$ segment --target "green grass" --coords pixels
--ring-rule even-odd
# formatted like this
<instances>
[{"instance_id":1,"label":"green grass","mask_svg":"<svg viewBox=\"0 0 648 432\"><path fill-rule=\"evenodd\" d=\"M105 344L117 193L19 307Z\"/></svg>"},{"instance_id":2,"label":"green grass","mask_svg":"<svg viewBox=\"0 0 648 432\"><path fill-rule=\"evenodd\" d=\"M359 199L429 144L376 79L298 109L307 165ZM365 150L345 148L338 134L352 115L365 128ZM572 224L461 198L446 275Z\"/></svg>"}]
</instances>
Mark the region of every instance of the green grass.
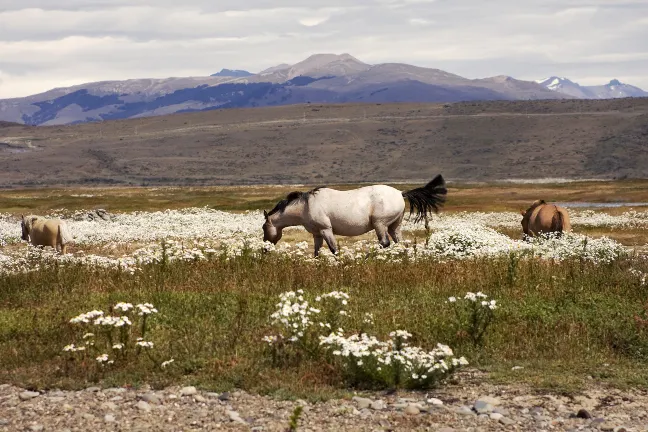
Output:
<instances>
[{"instance_id":1,"label":"green grass","mask_svg":"<svg viewBox=\"0 0 648 432\"><path fill-rule=\"evenodd\" d=\"M648 365L648 336L634 323L634 316L642 312L648 293L627 270L633 267L648 272L647 261L630 257L609 265L593 265L576 261L557 264L524 260L512 269L507 258L444 263L424 262L391 264L376 262L330 268L272 256L256 259L246 256L233 260L151 266L135 277L108 270L95 270L84 267L51 269L0 278L0 380L32 388L61 387L77 388L93 381L108 385L137 385L146 381L155 386L186 383L217 390L237 388L284 397L328 398L347 390L340 374L316 358L279 368L272 366L260 338L271 333L269 318L282 291L301 289L316 293L345 289L351 296L349 311L353 319L348 330L360 329L364 312L375 314L375 333L383 337L394 329L406 329L414 334L414 343L431 349L437 342L448 343L460 355L466 355L472 366L491 372L493 380L501 382L525 382L542 389L575 389L588 381L588 377L618 386L647 385L648 377L642 372ZM92 361L85 365L67 362L60 349L80 334L68 319L93 309L105 309L118 301L154 303L161 313L154 320L151 339L155 342L154 352L162 360L174 357L175 363L166 370L157 369L145 358L106 373L97 373ZM448 296L482 290L501 304L482 348L474 348L452 325L452 310L444 303ZM511 372L511 366L525 366L522 371Z\"/></svg>"}]
</instances>

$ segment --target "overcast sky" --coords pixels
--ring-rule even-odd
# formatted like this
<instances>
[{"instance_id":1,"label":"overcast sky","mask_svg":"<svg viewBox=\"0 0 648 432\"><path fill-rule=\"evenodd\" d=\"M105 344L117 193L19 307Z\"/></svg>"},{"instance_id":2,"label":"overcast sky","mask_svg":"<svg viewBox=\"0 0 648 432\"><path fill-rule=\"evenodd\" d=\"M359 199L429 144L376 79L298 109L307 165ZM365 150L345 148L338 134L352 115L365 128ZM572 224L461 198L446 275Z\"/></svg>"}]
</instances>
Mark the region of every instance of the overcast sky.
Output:
<instances>
[{"instance_id":1,"label":"overcast sky","mask_svg":"<svg viewBox=\"0 0 648 432\"><path fill-rule=\"evenodd\" d=\"M531 80L554 75L565 76L586 85L607 83L612 77L648 90L648 0L235 0L0 0L0 98L23 96L59 87L101 80L179 76L205 76L225 68L245 69L255 72L280 63L295 63L314 53L349 53L367 63L400 62L441 69L470 78L504 75Z\"/></svg>"}]
</instances>

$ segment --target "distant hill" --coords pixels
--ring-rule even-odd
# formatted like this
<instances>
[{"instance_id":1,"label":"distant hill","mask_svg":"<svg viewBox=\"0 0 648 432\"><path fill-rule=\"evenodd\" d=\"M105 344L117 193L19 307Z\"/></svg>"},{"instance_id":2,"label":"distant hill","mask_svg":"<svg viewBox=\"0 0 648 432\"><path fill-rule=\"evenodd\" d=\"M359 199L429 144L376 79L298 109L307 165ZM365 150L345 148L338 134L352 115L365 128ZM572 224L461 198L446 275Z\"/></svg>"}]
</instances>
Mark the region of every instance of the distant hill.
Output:
<instances>
[{"instance_id":1,"label":"distant hill","mask_svg":"<svg viewBox=\"0 0 648 432\"><path fill-rule=\"evenodd\" d=\"M238 77L236 78L252 76L253 74L247 71L243 70L237 70L223 69L219 72L211 75L213 77Z\"/></svg>"},{"instance_id":2,"label":"distant hill","mask_svg":"<svg viewBox=\"0 0 648 432\"><path fill-rule=\"evenodd\" d=\"M554 80L539 82L522 81L508 76L499 76L481 79L468 79L442 70L397 63L367 64L348 54L317 54L293 65L281 64L256 74L245 71L224 69L212 76L94 82L66 88L58 88L28 97L0 100L0 120L33 125L63 125L108 120L135 118L220 109L287 105L305 103L343 103L366 102L393 103L424 102L428 103L469 101L624 97L646 94L641 89L613 81L606 86L582 88L574 83L556 86Z\"/></svg>"},{"instance_id":3,"label":"distant hill","mask_svg":"<svg viewBox=\"0 0 648 432\"><path fill-rule=\"evenodd\" d=\"M582 86L566 78L553 76L549 78L536 81L537 83L550 90L576 98L585 99L607 99L631 97L648 97L648 92L632 85L621 83L619 80L613 79L608 84L596 86Z\"/></svg>"}]
</instances>

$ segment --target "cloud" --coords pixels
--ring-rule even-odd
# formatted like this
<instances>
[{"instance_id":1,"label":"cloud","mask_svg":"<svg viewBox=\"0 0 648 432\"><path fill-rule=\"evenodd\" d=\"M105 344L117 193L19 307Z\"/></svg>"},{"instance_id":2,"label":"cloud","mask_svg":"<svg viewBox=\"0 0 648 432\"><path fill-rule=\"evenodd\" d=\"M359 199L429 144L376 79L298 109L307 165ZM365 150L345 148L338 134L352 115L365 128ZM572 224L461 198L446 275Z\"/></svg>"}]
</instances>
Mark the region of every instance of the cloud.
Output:
<instances>
[{"instance_id":1,"label":"cloud","mask_svg":"<svg viewBox=\"0 0 648 432\"><path fill-rule=\"evenodd\" d=\"M566 76L578 82L588 83L592 80L618 78L648 89L648 3L642 0L495 0L490 2L442 0L252 0L245 2L230 0L187 0L180 2L173 0L22 0L0 0L0 98L27 95L58 87L90 81L194 75L208 75L224 67L258 71L282 62L295 63L314 53L347 52L368 63L401 62L442 69L471 78L509 74L522 79L535 79L550 75Z\"/></svg>"}]
</instances>

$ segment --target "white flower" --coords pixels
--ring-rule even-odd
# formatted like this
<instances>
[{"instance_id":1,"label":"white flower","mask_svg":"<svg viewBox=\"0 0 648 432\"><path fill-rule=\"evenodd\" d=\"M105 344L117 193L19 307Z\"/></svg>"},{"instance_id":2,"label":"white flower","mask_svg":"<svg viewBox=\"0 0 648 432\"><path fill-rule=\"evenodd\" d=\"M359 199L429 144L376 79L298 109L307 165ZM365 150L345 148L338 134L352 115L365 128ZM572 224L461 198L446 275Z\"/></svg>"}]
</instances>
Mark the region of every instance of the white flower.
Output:
<instances>
[{"instance_id":1,"label":"white flower","mask_svg":"<svg viewBox=\"0 0 648 432\"><path fill-rule=\"evenodd\" d=\"M125 346L121 343L115 343L117 344L113 344L112 349L120 350Z\"/></svg>"},{"instance_id":2,"label":"white flower","mask_svg":"<svg viewBox=\"0 0 648 432\"><path fill-rule=\"evenodd\" d=\"M448 301L452 303L456 302L457 301L456 297L452 296L448 298Z\"/></svg>"},{"instance_id":3,"label":"white flower","mask_svg":"<svg viewBox=\"0 0 648 432\"><path fill-rule=\"evenodd\" d=\"M93 337L95 335L92 333L87 333L83 335L83 339L85 339Z\"/></svg>"},{"instance_id":4,"label":"white flower","mask_svg":"<svg viewBox=\"0 0 648 432\"><path fill-rule=\"evenodd\" d=\"M114 309L124 311L122 312L126 312L134 307L133 306L131 303L127 303L119 302L121 303L117 303L114 307Z\"/></svg>"},{"instance_id":5,"label":"white flower","mask_svg":"<svg viewBox=\"0 0 648 432\"><path fill-rule=\"evenodd\" d=\"M141 347L148 348L153 348L153 342L144 341L142 340L137 340L139 341L135 344Z\"/></svg>"},{"instance_id":6,"label":"white flower","mask_svg":"<svg viewBox=\"0 0 648 432\"><path fill-rule=\"evenodd\" d=\"M97 362L102 363L106 362L110 359L109 358L108 354L103 354L99 356L96 359Z\"/></svg>"},{"instance_id":7,"label":"white flower","mask_svg":"<svg viewBox=\"0 0 648 432\"><path fill-rule=\"evenodd\" d=\"M161 368L163 368L163 369L170 364L174 362L174 358L170 359L161 363Z\"/></svg>"}]
</instances>

